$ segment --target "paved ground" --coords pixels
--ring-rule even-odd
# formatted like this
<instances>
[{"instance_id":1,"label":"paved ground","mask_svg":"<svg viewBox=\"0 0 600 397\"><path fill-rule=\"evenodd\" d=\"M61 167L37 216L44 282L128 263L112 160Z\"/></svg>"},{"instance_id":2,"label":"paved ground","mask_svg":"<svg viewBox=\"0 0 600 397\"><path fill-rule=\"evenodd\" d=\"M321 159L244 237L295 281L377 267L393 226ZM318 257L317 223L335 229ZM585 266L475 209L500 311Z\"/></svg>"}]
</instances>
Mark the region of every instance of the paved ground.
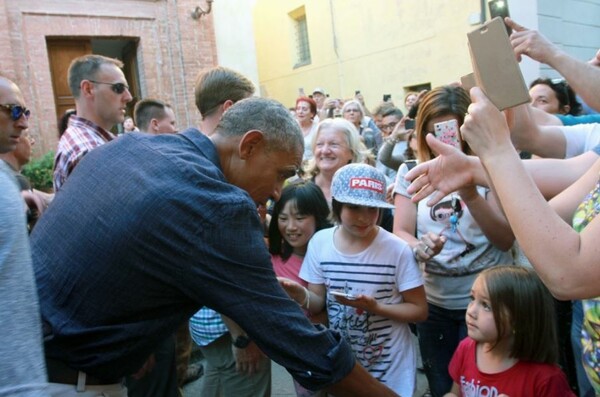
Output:
<instances>
[{"instance_id":1,"label":"paved ground","mask_svg":"<svg viewBox=\"0 0 600 397\"><path fill-rule=\"evenodd\" d=\"M295 397L295 393L292 381L292 378L284 368L273 362L272 367L272 397ZM184 387L184 397L202 397L200 394L200 384L203 378L201 378L196 381L188 384ZM425 377L421 372L417 372L417 389L413 397L421 397L427 388L427 382ZM222 396L225 397L236 397L234 396Z\"/></svg>"}]
</instances>

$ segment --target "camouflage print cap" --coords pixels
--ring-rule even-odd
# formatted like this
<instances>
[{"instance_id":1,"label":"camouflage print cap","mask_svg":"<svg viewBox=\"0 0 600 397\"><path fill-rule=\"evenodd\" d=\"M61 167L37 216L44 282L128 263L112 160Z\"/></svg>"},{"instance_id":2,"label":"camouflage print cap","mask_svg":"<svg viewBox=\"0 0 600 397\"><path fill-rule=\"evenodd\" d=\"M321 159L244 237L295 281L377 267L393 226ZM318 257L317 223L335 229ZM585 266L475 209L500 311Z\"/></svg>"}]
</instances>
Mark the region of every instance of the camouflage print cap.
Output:
<instances>
[{"instance_id":1,"label":"camouflage print cap","mask_svg":"<svg viewBox=\"0 0 600 397\"><path fill-rule=\"evenodd\" d=\"M386 195L387 187L384 174L372 166L360 163L349 164L339 169L334 175L331 188L332 196L335 200L341 203L351 204L370 207L387 208L394 208L394 205L390 204L386 201Z\"/></svg>"}]
</instances>

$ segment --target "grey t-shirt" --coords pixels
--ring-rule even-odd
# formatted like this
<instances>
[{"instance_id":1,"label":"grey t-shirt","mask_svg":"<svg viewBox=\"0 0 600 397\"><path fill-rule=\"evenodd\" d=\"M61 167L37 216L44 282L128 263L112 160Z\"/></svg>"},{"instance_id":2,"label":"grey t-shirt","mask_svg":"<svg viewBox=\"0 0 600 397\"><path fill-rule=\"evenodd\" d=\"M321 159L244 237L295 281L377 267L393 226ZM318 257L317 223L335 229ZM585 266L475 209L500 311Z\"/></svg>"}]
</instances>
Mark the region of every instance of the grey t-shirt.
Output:
<instances>
[{"instance_id":1,"label":"grey t-shirt","mask_svg":"<svg viewBox=\"0 0 600 397\"><path fill-rule=\"evenodd\" d=\"M0 397L35 397L48 395L45 391L47 380L44 356L38 297L34 279L29 242L25 222L24 202L21 196L15 179L11 171L4 162L0 162L0 234Z\"/></svg>"}]
</instances>

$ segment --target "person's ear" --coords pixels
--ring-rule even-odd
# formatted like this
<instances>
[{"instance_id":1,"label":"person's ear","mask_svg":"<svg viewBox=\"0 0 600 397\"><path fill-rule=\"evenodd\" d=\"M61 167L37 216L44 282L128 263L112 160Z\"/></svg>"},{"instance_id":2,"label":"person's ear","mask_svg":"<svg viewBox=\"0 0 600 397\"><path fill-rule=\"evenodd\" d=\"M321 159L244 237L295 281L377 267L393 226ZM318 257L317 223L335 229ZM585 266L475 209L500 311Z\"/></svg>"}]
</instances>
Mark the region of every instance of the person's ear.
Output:
<instances>
[{"instance_id":1,"label":"person's ear","mask_svg":"<svg viewBox=\"0 0 600 397\"><path fill-rule=\"evenodd\" d=\"M158 133L158 120L154 118L150 120L149 127L150 131L147 132L151 132Z\"/></svg>"},{"instance_id":2,"label":"person's ear","mask_svg":"<svg viewBox=\"0 0 600 397\"><path fill-rule=\"evenodd\" d=\"M568 114L571 108L570 105L564 105L562 108L562 114Z\"/></svg>"},{"instance_id":3,"label":"person's ear","mask_svg":"<svg viewBox=\"0 0 600 397\"><path fill-rule=\"evenodd\" d=\"M82 80L80 83L80 95L84 95L87 96L91 95L91 92L94 86L94 85L91 81L87 80Z\"/></svg>"},{"instance_id":4,"label":"person's ear","mask_svg":"<svg viewBox=\"0 0 600 397\"><path fill-rule=\"evenodd\" d=\"M223 104L223 113L225 113L232 105L233 107L234 102L231 100L226 100Z\"/></svg>"},{"instance_id":5,"label":"person's ear","mask_svg":"<svg viewBox=\"0 0 600 397\"><path fill-rule=\"evenodd\" d=\"M264 144L265 139L264 135L261 131L257 130L251 130L244 134L240 141L239 146L239 155L241 159L246 160L256 154Z\"/></svg>"}]
</instances>

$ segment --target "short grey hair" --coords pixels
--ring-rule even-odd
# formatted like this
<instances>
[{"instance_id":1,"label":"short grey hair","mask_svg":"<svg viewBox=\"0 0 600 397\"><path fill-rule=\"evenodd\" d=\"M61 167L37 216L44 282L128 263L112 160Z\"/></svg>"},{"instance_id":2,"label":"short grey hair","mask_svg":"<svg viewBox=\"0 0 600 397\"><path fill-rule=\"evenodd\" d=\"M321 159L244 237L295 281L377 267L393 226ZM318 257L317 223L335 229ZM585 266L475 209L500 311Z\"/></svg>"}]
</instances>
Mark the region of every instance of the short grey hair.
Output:
<instances>
[{"instance_id":1,"label":"short grey hair","mask_svg":"<svg viewBox=\"0 0 600 397\"><path fill-rule=\"evenodd\" d=\"M247 131L258 130L262 132L266 139L268 152L275 150L289 152L294 151L303 152L304 146L304 140L302 132L298 124L283 105L273 100L254 97L250 97L237 102L224 113L214 133L227 137L242 137Z\"/></svg>"}]
</instances>

